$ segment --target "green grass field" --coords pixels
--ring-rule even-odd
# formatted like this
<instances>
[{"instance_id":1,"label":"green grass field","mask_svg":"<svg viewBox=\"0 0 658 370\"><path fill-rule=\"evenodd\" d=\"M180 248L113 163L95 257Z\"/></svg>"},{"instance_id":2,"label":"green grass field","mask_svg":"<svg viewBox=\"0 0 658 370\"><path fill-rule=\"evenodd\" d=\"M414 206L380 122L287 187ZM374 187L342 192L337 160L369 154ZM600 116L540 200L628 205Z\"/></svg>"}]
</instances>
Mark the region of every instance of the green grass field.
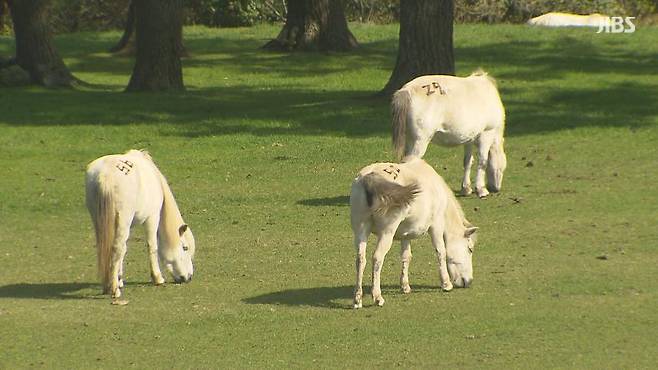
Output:
<instances>
[{"instance_id":1,"label":"green grass field","mask_svg":"<svg viewBox=\"0 0 658 370\"><path fill-rule=\"evenodd\" d=\"M97 86L68 92L29 87L0 90L0 303L0 368L439 368L653 368L658 361L658 193L658 28L640 27L635 34L598 35L592 29L544 29L505 25L458 25L455 31L457 73L464 76L480 66L497 78L508 116L506 148L509 161L502 192L485 200L460 198L469 219L481 229L474 257L474 287L443 293L438 288L438 272L429 237L414 242L410 296L398 292L399 247L392 248L381 274L386 306L373 308L367 283L364 310L350 310L354 276L354 255L347 202L352 179L360 168L372 162L391 160L388 102L371 96L386 83L395 62L398 27L353 24L352 29L363 48L351 54L286 54L263 52L257 48L279 31L275 25L233 30L186 27L185 39L192 56L184 61L185 94L122 94L132 69L132 60L105 54L120 33L85 33L57 37L58 48L75 75ZM198 242L194 281L187 285L151 286L142 231L136 228L130 241L126 269L128 306L117 307L101 294L96 274L93 232L84 203L84 167L100 155L125 151L131 148L147 148L167 177ZM455 189L459 188L462 150L431 146L426 157ZM0 37L0 55L12 54L13 40Z\"/></svg>"}]
</instances>

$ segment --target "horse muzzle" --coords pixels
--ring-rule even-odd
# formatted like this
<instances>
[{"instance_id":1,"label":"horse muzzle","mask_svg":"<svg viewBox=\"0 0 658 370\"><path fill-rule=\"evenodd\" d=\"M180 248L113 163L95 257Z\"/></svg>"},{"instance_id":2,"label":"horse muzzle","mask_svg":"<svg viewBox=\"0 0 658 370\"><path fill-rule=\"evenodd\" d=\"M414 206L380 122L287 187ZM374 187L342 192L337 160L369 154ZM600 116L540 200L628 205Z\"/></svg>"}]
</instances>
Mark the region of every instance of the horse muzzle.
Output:
<instances>
[{"instance_id":1,"label":"horse muzzle","mask_svg":"<svg viewBox=\"0 0 658 370\"><path fill-rule=\"evenodd\" d=\"M487 184L487 189L492 193L496 193L500 192L501 186L499 186L491 184Z\"/></svg>"},{"instance_id":2,"label":"horse muzzle","mask_svg":"<svg viewBox=\"0 0 658 370\"><path fill-rule=\"evenodd\" d=\"M461 279L455 279L453 282L453 286L459 288L469 288L472 283L473 279L463 278L459 278Z\"/></svg>"},{"instance_id":3,"label":"horse muzzle","mask_svg":"<svg viewBox=\"0 0 658 370\"><path fill-rule=\"evenodd\" d=\"M192 274L188 274L187 276L176 276L174 277L174 281L179 284L183 283L187 283L191 281L192 279Z\"/></svg>"}]
</instances>

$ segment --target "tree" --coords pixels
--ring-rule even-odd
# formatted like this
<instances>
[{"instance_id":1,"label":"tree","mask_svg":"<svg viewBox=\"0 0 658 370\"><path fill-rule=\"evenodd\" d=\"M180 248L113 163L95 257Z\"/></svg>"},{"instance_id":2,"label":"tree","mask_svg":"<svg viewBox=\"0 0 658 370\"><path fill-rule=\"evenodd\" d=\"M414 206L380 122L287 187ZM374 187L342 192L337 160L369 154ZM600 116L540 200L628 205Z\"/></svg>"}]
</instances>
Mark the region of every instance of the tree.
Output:
<instances>
[{"instance_id":1,"label":"tree","mask_svg":"<svg viewBox=\"0 0 658 370\"><path fill-rule=\"evenodd\" d=\"M179 42L182 37L182 0L141 0L136 2L135 8L136 14L136 41L137 47L136 60L132 75L126 90L135 91L184 90L181 62L178 47Z\"/></svg>"},{"instance_id":2,"label":"tree","mask_svg":"<svg viewBox=\"0 0 658 370\"><path fill-rule=\"evenodd\" d=\"M5 25L5 16L8 12L8 5L6 0L0 0L0 31L1 33L4 29Z\"/></svg>"},{"instance_id":3,"label":"tree","mask_svg":"<svg viewBox=\"0 0 658 370\"><path fill-rule=\"evenodd\" d=\"M135 0L131 0L128 7L127 19L122 36L115 46L111 47L109 51L113 53L128 55L135 55L136 51L135 40L136 17ZM176 33L177 49L179 56L183 57L188 56L186 49L183 44L182 37L182 27L180 32Z\"/></svg>"},{"instance_id":4,"label":"tree","mask_svg":"<svg viewBox=\"0 0 658 370\"><path fill-rule=\"evenodd\" d=\"M15 62L24 70L28 72L33 82L48 87L69 87L75 82L79 81L69 71L59 54L53 42L51 31L48 25L47 12L48 0L10 0L8 1L14 29L16 45L16 53Z\"/></svg>"},{"instance_id":5,"label":"tree","mask_svg":"<svg viewBox=\"0 0 658 370\"><path fill-rule=\"evenodd\" d=\"M332 51L347 51L358 47L358 42L349 30L344 12L345 5L343 0L287 0L288 11L285 25L277 37L262 47L266 49L275 50L309 50Z\"/></svg>"},{"instance_id":6,"label":"tree","mask_svg":"<svg viewBox=\"0 0 658 370\"><path fill-rule=\"evenodd\" d=\"M453 35L453 13L454 7L453 0L402 0L400 8L400 20L399 47L396 65L388 82L381 93L385 95L390 95L400 88L407 82L419 76L431 74L445 74L454 75L455 71L454 64Z\"/></svg>"},{"instance_id":7,"label":"tree","mask_svg":"<svg viewBox=\"0 0 658 370\"><path fill-rule=\"evenodd\" d=\"M109 52L116 53L123 53L134 54L134 31L136 22L135 11L135 1L131 0L128 9L127 19L126 24L124 28L124 32L121 38L116 45L111 48Z\"/></svg>"}]
</instances>

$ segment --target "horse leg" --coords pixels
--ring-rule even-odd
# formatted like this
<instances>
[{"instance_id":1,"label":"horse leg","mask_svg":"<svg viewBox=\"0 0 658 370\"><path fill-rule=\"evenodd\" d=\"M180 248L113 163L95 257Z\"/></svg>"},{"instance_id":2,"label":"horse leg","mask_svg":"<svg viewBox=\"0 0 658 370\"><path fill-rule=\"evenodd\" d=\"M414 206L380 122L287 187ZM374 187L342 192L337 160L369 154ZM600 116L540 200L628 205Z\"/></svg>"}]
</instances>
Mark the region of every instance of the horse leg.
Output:
<instances>
[{"instance_id":1,"label":"horse leg","mask_svg":"<svg viewBox=\"0 0 658 370\"><path fill-rule=\"evenodd\" d=\"M421 158L423 157L426 151L432 137L427 137L424 135L419 135L417 134L409 138L410 140L405 151L405 156L411 156Z\"/></svg>"},{"instance_id":2,"label":"horse leg","mask_svg":"<svg viewBox=\"0 0 658 370\"><path fill-rule=\"evenodd\" d=\"M473 143L465 143L464 146L464 159L463 163L464 173L462 184L461 195L466 196L472 194L470 175L472 165L473 161L472 151Z\"/></svg>"},{"instance_id":3,"label":"horse leg","mask_svg":"<svg viewBox=\"0 0 658 370\"><path fill-rule=\"evenodd\" d=\"M370 226L364 223L361 223L355 233L354 241L356 252L356 283L354 291L354 308L357 309L362 307L362 299L363 291L362 287L364 271L366 266L366 252L367 240L370 233Z\"/></svg>"},{"instance_id":4,"label":"horse leg","mask_svg":"<svg viewBox=\"0 0 658 370\"><path fill-rule=\"evenodd\" d=\"M402 240L401 245L401 253L402 269L401 273L400 282L402 292L406 294L411 292L409 281L408 272L410 262L412 258L411 246L411 242L408 240Z\"/></svg>"},{"instance_id":5,"label":"horse leg","mask_svg":"<svg viewBox=\"0 0 658 370\"><path fill-rule=\"evenodd\" d=\"M433 226L430 227L429 232L431 239L437 255L439 267L439 273L442 289L445 291L449 291L453 289L453 287L447 267L447 255L446 248L443 236L444 232L444 225L442 220L440 223L436 222Z\"/></svg>"},{"instance_id":6,"label":"horse leg","mask_svg":"<svg viewBox=\"0 0 658 370\"><path fill-rule=\"evenodd\" d=\"M378 235L378 238L376 248L373 254L373 263L372 286L372 293L373 301L379 306L383 306L385 302L382 296L380 284L382 267L385 257L392 245L395 229L392 231L385 231Z\"/></svg>"},{"instance_id":7,"label":"horse leg","mask_svg":"<svg viewBox=\"0 0 658 370\"><path fill-rule=\"evenodd\" d=\"M110 266L111 271L110 292L113 299L121 298L121 292L120 277L123 267L122 267L124 258L127 251L127 241L129 237L130 227L131 222L123 222L122 218L118 214L116 221L117 226L116 233L114 242L112 246Z\"/></svg>"},{"instance_id":8,"label":"horse leg","mask_svg":"<svg viewBox=\"0 0 658 370\"><path fill-rule=\"evenodd\" d=\"M475 183L476 187L476 191L479 197L482 198L486 197L489 193L486 187L485 183L485 179L487 164L489 153L490 148L493 143L494 139L493 134L493 130L489 132L483 132L477 140L478 158L478 164Z\"/></svg>"},{"instance_id":9,"label":"horse leg","mask_svg":"<svg viewBox=\"0 0 658 370\"><path fill-rule=\"evenodd\" d=\"M166 283L159 266L158 249L157 234L157 230L159 223L159 217L150 217L145 221L144 226L147 239L147 244L149 263L150 271L152 282L156 285L160 285Z\"/></svg>"},{"instance_id":10,"label":"horse leg","mask_svg":"<svg viewBox=\"0 0 658 370\"><path fill-rule=\"evenodd\" d=\"M124 287L124 263L125 255L120 262L119 265L118 281L118 285L119 289L123 289Z\"/></svg>"}]
</instances>

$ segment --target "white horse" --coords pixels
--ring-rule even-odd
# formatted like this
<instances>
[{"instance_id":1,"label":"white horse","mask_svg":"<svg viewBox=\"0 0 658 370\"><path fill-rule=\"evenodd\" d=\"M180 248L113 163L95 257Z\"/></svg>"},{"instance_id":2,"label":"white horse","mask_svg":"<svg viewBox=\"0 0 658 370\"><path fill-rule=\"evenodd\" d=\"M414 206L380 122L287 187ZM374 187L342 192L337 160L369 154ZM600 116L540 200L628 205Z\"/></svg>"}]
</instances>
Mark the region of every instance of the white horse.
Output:
<instances>
[{"instance_id":1,"label":"white horse","mask_svg":"<svg viewBox=\"0 0 658 370\"><path fill-rule=\"evenodd\" d=\"M441 285L444 291L450 291L453 287L468 287L473 280L472 255L477 228L471 225L466 219L462 210L453 193L441 177L424 160L414 157L408 157L401 163L376 163L363 168L353 182L350 197L352 226L356 251L356 285L354 293L354 308L362 308L362 289L363 275L366 263L366 247L368 238L371 232L377 236L377 244L372 259L372 296L375 303L381 307L384 303L380 286L381 271L385 256L390 249L394 239L401 240L402 271L400 280L402 292L407 293L411 291L408 275L409 264L412 256L410 241L424 234L429 233L438 258Z\"/></svg>"},{"instance_id":2,"label":"white horse","mask_svg":"<svg viewBox=\"0 0 658 370\"><path fill-rule=\"evenodd\" d=\"M611 21L609 16L596 13L587 15L581 15L568 13L554 12L550 12L537 17L532 18L526 22L529 25L535 26L558 27L566 27L570 26L581 27L601 27L610 24Z\"/></svg>"},{"instance_id":3,"label":"white horse","mask_svg":"<svg viewBox=\"0 0 658 370\"><path fill-rule=\"evenodd\" d=\"M442 75L421 76L409 82L394 94L392 102L393 128L393 143L398 159L410 155L419 157L423 156L430 141L443 146L464 145L464 173L461 192L464 196L472 193L470 175L471 167L473 162L472 151L473 142L477 146L478 162L475 185L478 197L486 197L489 193L485 184L485 171L490 192L498 192L501 188L503 176L507 163L503 146L504 142L505 112L494 80L483 71L479 70L464 78Z\"/></svg>"},{"instance_id":4,"label":"white horse","mask_svg":"<svg viewBox=\"0 0 658 370\"><path fill-rule=\"evenodd\" d=\"M127 243L131 226L144 224L148 249L152 281L157 285L165 283L159 266L158 259L164 263L177 283L188 282L192 279L195 242L191 229L185 224L167 181L155 165L147 151L130 150L124 154L104 156L95 160L88 165L86 173L86 204L95 228L98 266L104 294L111 293L113 298L120 298L123 285L123 262L127 249Z\"/></svg>"}]
</instances>

